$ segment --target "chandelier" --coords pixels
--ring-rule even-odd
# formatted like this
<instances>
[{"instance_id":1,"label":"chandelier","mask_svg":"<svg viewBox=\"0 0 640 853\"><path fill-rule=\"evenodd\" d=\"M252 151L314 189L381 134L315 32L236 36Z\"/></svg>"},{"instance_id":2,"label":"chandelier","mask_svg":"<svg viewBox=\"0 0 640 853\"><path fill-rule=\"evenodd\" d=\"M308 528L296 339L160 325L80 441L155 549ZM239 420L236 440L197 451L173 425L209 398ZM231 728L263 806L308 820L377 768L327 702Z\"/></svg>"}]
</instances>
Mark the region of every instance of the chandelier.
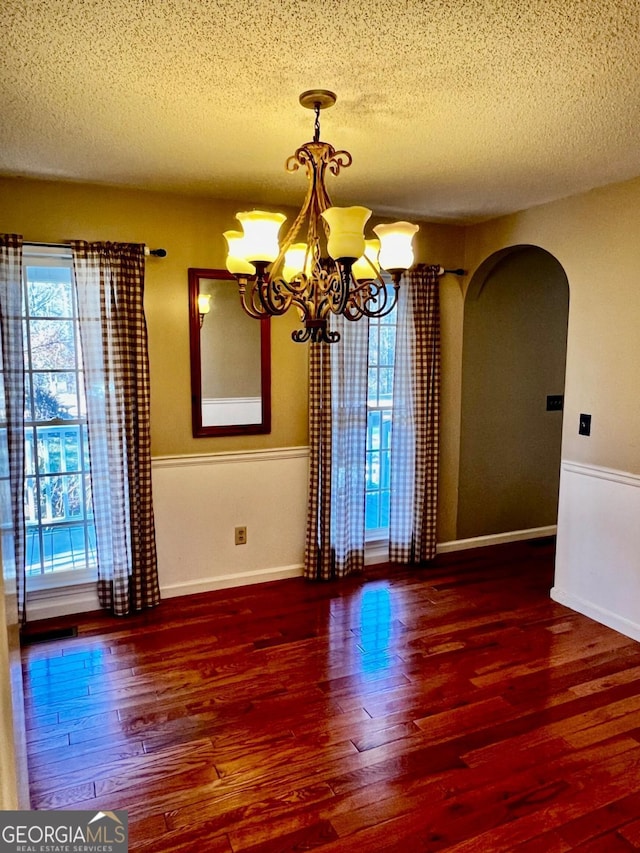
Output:
<instances>
[{"instance_id":1,"label":"chandelier","mask_svg":"<svg viewBox=\"0 0 640 853\"><path fill-rule=\"evenodd\" d=\"M326 170L336 176L353 161L350 154L320 140L320 111L336 103L336 94L326 90L309 90L300 95L300 105L315 111L314 138L300 147L286 162L286 171L295 172L302 166L306 169L308 188L301 210L282 241L278 243L278 232L286 218L283 214L254 210L236 214L243 230L223 233L228 245L227 268L237 280L242 307L247 314L257 319L284 314L292 305L297 308L305 327L292 332L292 340L333 343L339 340L340 334L328 327L329 313L340 314L353 321L366 317L382 317L396 305L401 276L413 263L412 239L419 227L408 222L378 225L373 229L378 239L364 239L364 227L372 212L362 206L332 207L325 183ZM305 225L307 242L296 242ZM380 271L389 273L392 284L385 281Z\"/></svg>"}]
</instances>

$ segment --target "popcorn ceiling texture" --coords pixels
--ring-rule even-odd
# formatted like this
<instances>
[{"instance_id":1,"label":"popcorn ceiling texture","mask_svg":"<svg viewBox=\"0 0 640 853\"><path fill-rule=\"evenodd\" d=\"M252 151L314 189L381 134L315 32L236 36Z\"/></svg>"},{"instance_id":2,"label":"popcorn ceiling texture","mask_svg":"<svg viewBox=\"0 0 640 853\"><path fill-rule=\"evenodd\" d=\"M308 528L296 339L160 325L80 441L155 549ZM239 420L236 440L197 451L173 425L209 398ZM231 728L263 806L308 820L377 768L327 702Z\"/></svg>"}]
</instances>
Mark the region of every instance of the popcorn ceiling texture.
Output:
<instances>
[{"instance_id":1,"label":"popcorn ceiling texture","mask_svg":"<svg viewBox=\"0 0 640 853\"><path fill-rule=\"evenodd\" d=\"M364 202L376 210L451 222L477 221L640 174L640 0L358 0L108 0L4 0L1 21L3 49L0 56L0 173L152 188L247 200L252 203L301 203L305 178L284 172L284 160L313 134L313 114L298 105L299 92L315 87L332 89L339 96L336 106L322 114L322 138L353 153L353 166L328 184L334 203Z\"/></svg>"}]
</instances>

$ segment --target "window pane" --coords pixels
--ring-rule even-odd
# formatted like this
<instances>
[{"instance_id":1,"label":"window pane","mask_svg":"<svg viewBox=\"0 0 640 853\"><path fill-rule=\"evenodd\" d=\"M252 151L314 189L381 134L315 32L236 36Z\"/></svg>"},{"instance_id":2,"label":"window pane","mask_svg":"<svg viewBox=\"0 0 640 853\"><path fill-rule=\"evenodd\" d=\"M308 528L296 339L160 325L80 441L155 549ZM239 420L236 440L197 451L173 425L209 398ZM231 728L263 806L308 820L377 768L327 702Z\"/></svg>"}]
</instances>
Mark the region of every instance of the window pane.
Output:
<instances>
[{"instance_id":1,"label":"window pane","mask_svg":"<svg viewBox=\"0 0 640 853\"><path fill-rule=\"evenodd\" d=\"M61 433L59 429L43 428L37 428L38 468L39 473L43 474L58 473L63 470L62 463L62 454Z\"/></svg>"},{"instance_id":2,"label":"window pane","mask_svg":"<svg viewBox=\"0 0 640 853\"><path fill-rule=\"evenodd\" d=\"M386 409L382 411L381 445L381 449L390 449L391 445L392 409Z\"/></svg>"},{"instance_id":3,"label":"window pane","mask_svg":"<svg viewBox=\"0 0 640 853\"><path fill-rule=\"evenodd\" d=\"M390 517L390 491L382 491L380 494L380 504L379 523L379 527L385 529L389 527Z\"/></svg>"},{"instance_id":4,"label":"window pane","mask_svg":"<svg viewBox=\"0 0 640 853\"><path fill-rule=\"evenodd\" d=\"M75 369L76 363L73 328L73 322L68 320L33 320L30 324L30 341L31 365L34 370L43 369Z\"/></svg>"},{"instance_id":5,"label":"window pane","mask_svg":"<svg viewBox=\"0 0 640 853\"><path fill-rule=\"evenodd\" d=\"M380 435L381 413L378 411L368 412L367 425L368 434L367 437L367 446L371 451L380 449Z\"/></svg>"},{"instance_id":6,"label":"window pane","mask_svg":"<svg viewBox=\"0 0 640 853\"><path fill-rule=\"evenodd\" d=\"M34 317L73 317L73 307L71 285L71 272L70 268L54 267L27 266L27 285L29 316Z\"/></svg>"},{"instance_id":7,"label":"window pane","mask_svg":"<svg viewBox=\"0 0 640 853\"><path fill-rule=\"evenodd\" d=\"M83 380L71 262L59 258L42 262L26 260L23 293L25 360L26 421L43 425L25 427L25 509L27 524L27 563L29 576L33 579L42 574L96 568L95 528L92 521L85 523L85 518L92 518L91 487Z\"/></svg>"},{"instance_id":8,"label":"window pane","mask_svg":"<svg viewBox=\"0 0 640 853\"><path fill-rule=\"evenodd\" d=\"M389 367L379 368L379 389L380 401L390 402L392 398L393 384L393 368Z\"/></svg>"},{"instance_id":9,"label":"window pane","mask_svg":"<svg viewBox=\"0 0 640 853\"><path fill-rule=\"evenodd\" d=\"M379 487L380 467L380 454L377 452L373 452L367 455L366 480L366 489L373 489Z\"/></svg>"},{"instance_id":10,"label":"window pane","mask_svg":"<svg viewBox=\"0 0 640 853\"><path fill-rule=\"evenodd\" d=\"M390 485L390 451L383 451L380 455L380 466L381 464L380 483L381 489L389 489Z\"/></svg>"},{"instance_id":11,"label":"window pane","mask_svg":"<svg viewBox=\"0 0 640 853\"><path fill-rule=\"evenodd\" d=\"M42 421L57 419L77 419L79 415L79 404L77 386L77 380L75 372L50 372L39 372L33 374L33 391L35 415L35 420Z\"/></svg>"},{"instance_id":12,"label":"window pane","mask_svg":"<svg viewBox=\"0 0 640 853\"><path fill-rule=\"evenodd\" d=\"M379 363L382 365L389 366L393 365L395 352L395 326L386 326L380 328L380 354Z\"/></svg>"},{"instance_id":13,"label":"window pane","mask_svg":"<svg viewBox=\"0 0 640 853\"><path fill-rule=\"evenodd\" d=\"M38 519L36 482L35 477L27 477L25 481L25 521L27 524L32 523L37 523Z\"/></svg>"},{"instance_id":14,"label":"window pane","mask_svg":"<svg viewBox=\"0 0 640 853\"><path fill-rule=\"evenodd\" d=\"M26 540L26 575L39 575L41 570L41 562L40 539L38 525L27 527Z\"/></svg>"},{"instance_id":15,"label":"window pane","mask_svg":"<svg viewBox=\"0 0 640 853\"><path fill-rule=\"evenodd\" d=\"M78 475L66 475L62 476L51 476L40 478L40 514L42 522L51 522L83 517L80 487L80 479Z\"/></svg>"},{"instance_id":16,"label":"window pane","mask_svg":"<svg viewBox=\"0 0 640 853\"><path fill-rule=\"evenodd\" d=\"M369 342L368 361L369 365L377 365L378 361L378 325L370 321L369 332Z\"/></svg>"},{"instance_id":17,"label":"window pane","mask_svg":"<svg viewBox=\"0 0 640 853\"><path fill-rule=\"evenodd\" d=\"M43 527L43 560L45 573L59 571L66 571L81 567L84 568L86 564L86 553L85 549L86 533L83 525L63 526L53 526Z\"/></svg>"},{"instance_id":18,"label":"window pane","mask_svg":"<svg viewBox=\"0 0 640 853\"><path fill-rule=\"evenodd\" d=\"M372 405L377 405L378 399L378 389L377 385L378 381L378 372L376 367L369 367L368 372L368 403Z\"/></svg>"},{"instance_id":19,"label":"window pane","mask_svg":"<svg viewBox=\"0 0 640 853\"><path fill-rule=\"evenodd\" d=\"M367 436L366 503L365 526L367 530L387 528L389 523L390 448L391 444L393 376L395 353L397 309L395 307L392 312L382 318L370 320L369 362L368 381L368 413Z\"/></svg>"},{"instance_id":20,"label":"window pane","mask_svg":"<svg viewBox=\"0 0 640 853\"><path fill-rule=\"evenodd\" d=\"M81 468L80 451L80 442L79 427L64 428L63 435L64 464L66 472L79 472Z\"/></svg>"},{"instance_id":21,"label":"window pane","mask_svg":"<svg viewBox=\"0 0 640 853\"><path fill-rule=\"evenodd\" d=\"M378 522L379 516L379 496L378 492L367 492L365 499L365 528L371 530L376 529L380 526Z\"/></svg>"}]
</instances>

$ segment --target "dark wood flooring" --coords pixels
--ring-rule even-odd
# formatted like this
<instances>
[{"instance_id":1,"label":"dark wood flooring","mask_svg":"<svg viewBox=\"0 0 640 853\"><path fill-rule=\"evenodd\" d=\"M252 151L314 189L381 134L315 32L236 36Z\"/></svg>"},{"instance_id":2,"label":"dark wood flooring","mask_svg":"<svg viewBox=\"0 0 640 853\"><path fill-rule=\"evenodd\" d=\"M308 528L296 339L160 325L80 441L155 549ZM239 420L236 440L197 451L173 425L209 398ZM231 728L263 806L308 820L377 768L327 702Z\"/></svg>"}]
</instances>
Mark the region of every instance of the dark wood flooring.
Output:
<instances>
[{"instance_id":1,"label":"dark wood flooring","mask_svg":"<svg viewBox=\"0 0 640 853\"><path fill-rule=\"evenodd\" d=\"M613 853L640 849L640 645L551 601L553 543L533 541L442 556L432 566L409 571L386 566L341 583L313 584L298 579L164 601L157 610L127 620L92 614L54 624L78 624L78 637L28 646L24 650L31 796L34 809L128 809L132 851L280 853L302 850L417 853L442 850L534 853Z\"/></svg>"}]
</instances>

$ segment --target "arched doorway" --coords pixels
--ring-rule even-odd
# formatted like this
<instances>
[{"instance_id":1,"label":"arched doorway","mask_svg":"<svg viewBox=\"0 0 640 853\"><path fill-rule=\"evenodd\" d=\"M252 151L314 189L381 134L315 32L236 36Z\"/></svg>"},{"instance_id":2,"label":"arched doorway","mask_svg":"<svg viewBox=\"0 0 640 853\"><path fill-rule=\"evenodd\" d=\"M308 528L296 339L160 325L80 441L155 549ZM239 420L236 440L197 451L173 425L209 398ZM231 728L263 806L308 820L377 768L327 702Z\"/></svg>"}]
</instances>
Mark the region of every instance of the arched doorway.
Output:
<instances>
[{"instance_id":1,"label":"arched doorway","mask_svg":"<svg viewBox=\"0 0 640 853\"><path fill-rule=\"evenodd\" d=\"M491 255L476 271L467 290L464 314L460 463L457 538L461 539L547 527L556 523L561 449L562 409L548 409L549 397L560 397L564 392L569 293L567 276L557 259L538 246L514 246Z\"/></svg>"}]
</instances>

